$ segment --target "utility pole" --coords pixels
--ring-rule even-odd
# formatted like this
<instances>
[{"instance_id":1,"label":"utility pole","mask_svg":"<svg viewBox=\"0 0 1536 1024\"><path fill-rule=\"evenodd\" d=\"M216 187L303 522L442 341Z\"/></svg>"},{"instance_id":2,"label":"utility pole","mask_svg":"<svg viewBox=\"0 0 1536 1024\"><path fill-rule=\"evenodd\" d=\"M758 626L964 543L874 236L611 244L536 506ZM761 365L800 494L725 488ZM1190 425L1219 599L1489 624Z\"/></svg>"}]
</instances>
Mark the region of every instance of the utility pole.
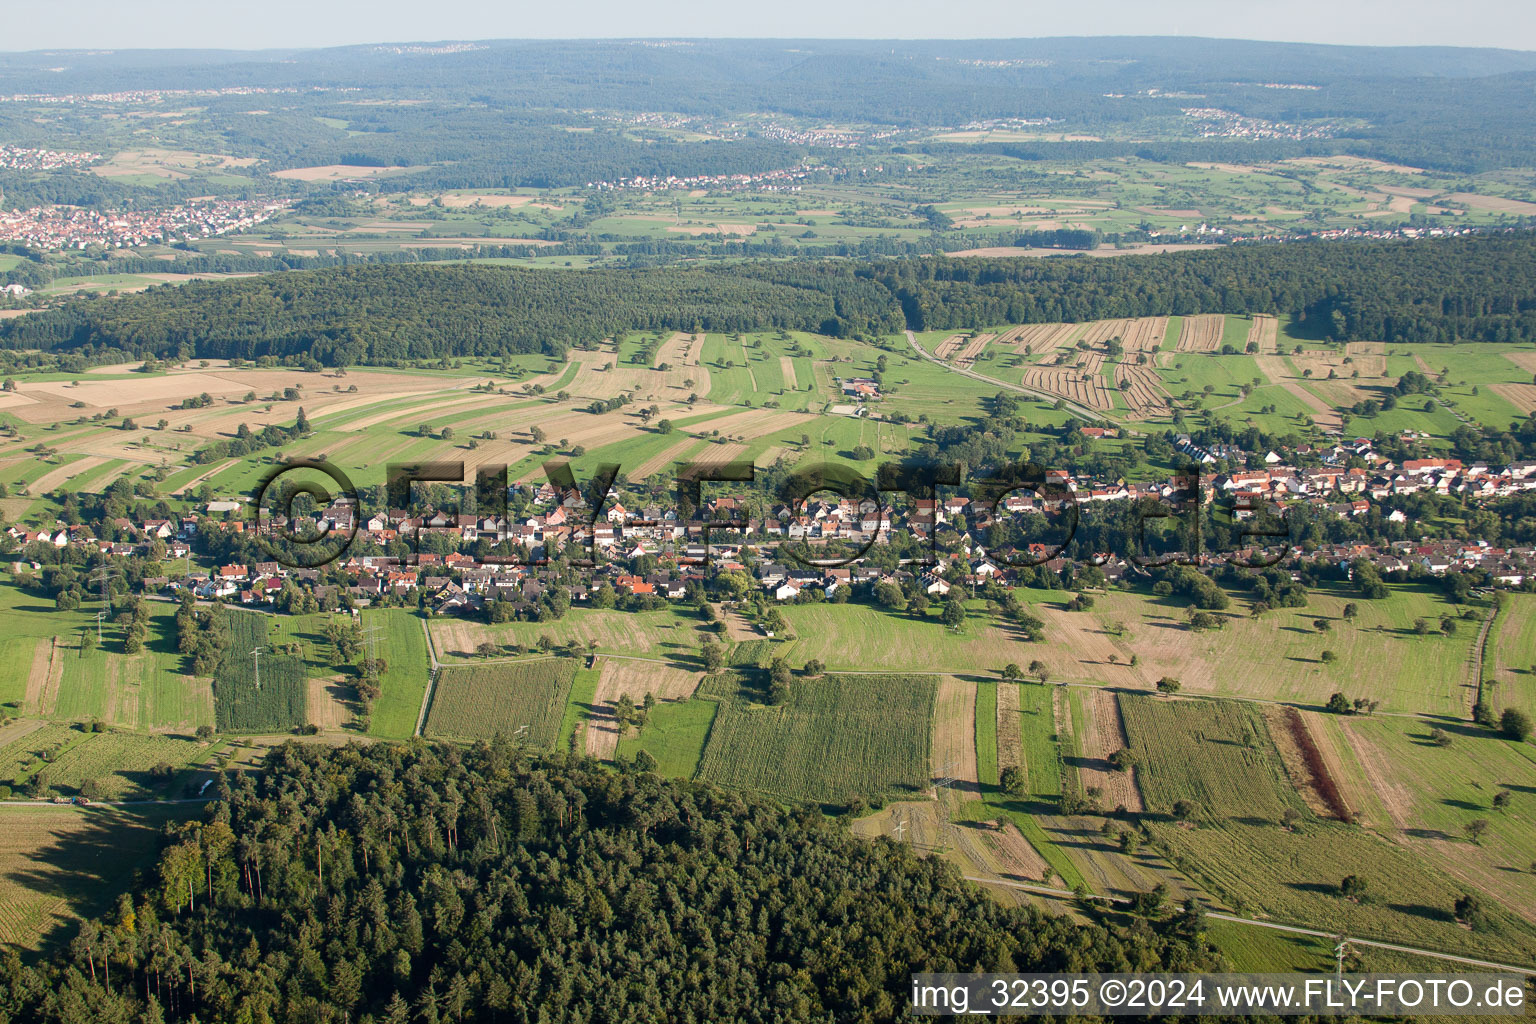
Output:
<instances>
[{"instance_id":1,"label":"utility pole","mask_svg":"<svg viewBox=\"0 0 1536 1024\"><path fill-rule=\"evenodd\" d=\"M1337 943L1334 950L1336 958L1337 972L1337 976L1341 981L1344 960L1347 953L1347 944L1349 940L1341 933L1337 938Z\"/></svg>"},{"instance_id":2,"label":"utility pole","mask_svg":"<svg viewBox=\"0 0 1536 1024\"><path fill-rule=\"evenodd\" d=\"M259 692L260 688L259 667L259 657L263 649L259 647L251 652L253 659L253 666L256 690Z\"/></svg>"},{"instance_id":3,"label":"utility pole","mask_svg":"<svg viewBox=\"0 0 1536 1024\"><path fill-rule=\"evenodd\" d=\"M105 609L97 613L95 617L96 621L98 637L98 647L102 644L103 640L102 629L102 622L106 614Z\"/></svg>"}]
</instances>

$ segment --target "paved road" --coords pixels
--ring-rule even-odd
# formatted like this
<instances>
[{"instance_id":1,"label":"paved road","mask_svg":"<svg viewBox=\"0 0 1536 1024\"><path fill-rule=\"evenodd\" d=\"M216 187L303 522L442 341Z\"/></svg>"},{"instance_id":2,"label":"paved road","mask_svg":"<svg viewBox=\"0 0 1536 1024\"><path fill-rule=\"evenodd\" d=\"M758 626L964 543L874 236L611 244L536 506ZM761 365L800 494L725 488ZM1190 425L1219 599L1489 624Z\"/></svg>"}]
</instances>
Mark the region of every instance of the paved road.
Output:
<instances>
[{"instance_id":1,"label":"paved road","mask_svg":"<svg viewBox=\"0 0 1536 1024\"><path fill-rule=\"evenodd\" d=\"M430 671L428 683L419 712L417 721L413 735L419 736L423 734L424 725L440 668L440 663L435 652L435 647L427 621L422 618L421 625L425 635L430 664Z\"/></svg>"},{"instance_id":2,"label":"paved road","mask_svg":"<svg viewBox=\"0 0 1536 1024\"><path fill-rule=\"evenodd\" d=\"M910 346L918 356L951 372L977 380L1002 389L1014 391L1051 402L1061 401L1066 409L1081 417L1098 422L1111 422L1106 416L1051 393L995 379L971 370L958 367L939 359L923 349L916 340L914 332L907 330L905 334Z\"/></svg>"},{"instance_id":3,"label":"paved road","mask_svg":"<svg viewBox=\"0 0 1536 1024\"><path fill-rule=\"evenodd\" d=\"M1468 965L1521 974L1536 974L1536 967L1514 965L1445 953L1438 951L1355 937L1348 937L1348 943L1416 955ZM1333 940L1339 937L1340 933L1247 918L1208 910L1206 918L1232 923ZM1016 889L1059 898L1074 898L1075 894L1071 891L1052 887L977 876L964 876L966 880L978 883ZM1126 897L1098 896L1099 900L1120 903L1131 902Z\"/></svg>"}]
</instances>

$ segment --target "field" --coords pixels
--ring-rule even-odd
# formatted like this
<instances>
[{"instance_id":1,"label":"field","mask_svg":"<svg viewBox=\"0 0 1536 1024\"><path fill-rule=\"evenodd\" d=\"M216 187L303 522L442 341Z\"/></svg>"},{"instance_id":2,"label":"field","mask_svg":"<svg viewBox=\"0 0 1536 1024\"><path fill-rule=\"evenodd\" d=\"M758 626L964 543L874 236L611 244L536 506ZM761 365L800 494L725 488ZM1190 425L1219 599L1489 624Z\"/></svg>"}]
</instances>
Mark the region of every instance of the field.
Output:
<instances>
[{"instance_id":1,"label":"field","mask_svg":"<svg viewBox=\"0 0 1536 1024\"><path fill-rule=\"evenodd\" d=\"M379 738L404 739L414 734L430 674L428 655L422 621L407 611L396 609L364 610L361 621L365 630L384 627L378 635L378 656L386 662L386 669L380 681L381 695L372 705L368 734Z\"/></svg>"},{"instance_id":2,"label":"field","mask_svg":"<svg viewBox=\"0 0 1536 1024\"><path fill-rule=\"evenodd\" d=\"M40 773L49 788L65 795L76 795L90 784L99 800L139 800L154 797L175 797L181 795L174 782L187 765L201 760L211 752L207 745L189 738L117 732L85 734L84 739L71 745ZM174 773L161 781L153 777L151 770L160 765L170 766Z\"/></svg>"},{"instance_id":3,"label":"field","mask_svg":"<svg viewBox=\"0 0 1536 1024\"><path fill-rule=\"evenodd\" d=\"M1509 707L1519 708L1536 718L1536 596L1525 594L1507 594L1490 633L1483 674L1484 680L1493 680L1495 684L1485 696L1499 713Z\"/></svg>"},{"instance_id":4,"label":"field","mask_svg":"<svg viewBox=\"0 0 1536 1024\"><path fill-rule=\"evenodd\" d=\"M306 722L307 691L305 665L300 658L267 650L274 619L269 616L245 611L227 612L229 646L215 671L213 690L218 730L237 732L284 732ZM250 652L262 648L263 654L257 659Z\"/></svg>"},{"instance_id":5,"label":"field","mask_svg":"<svg viewBox=\"0 0 1536 1024\"><path fill-rule=\"evenodd\" d=\"M1389 818L1385 828L1426 861L1465 884L1477 887L1536 922L1536 875L1530 871L1536 849L1536 748L1526 744L1524 754L1515 744L1490 733L1446 722L1451 744L1442 747L1430 740L1431 723L1378 717L1341 723L1361 778L1380 801ZM1476 820L1487 821L1488 829L1476 843L1470 842L1463 828ZM1509 806L1497 809L1492 803L1499 792L1509 793Z\"/></svg>"},{"instance_id":6,"label":"field","mask_svg":"<svg viewBox=\"0 0 1536 1024\"><path fill-rule=\"evenodd\" d=\"M657 772L667 776L691 779L702 758L719 705L713 701L695 699L658 703L650 714L648 722L639 734L631 733L617 742L617 756L622 759L632 759L642 750L657 760Z\"/></svg>"},{"instance_id":7,"label":"field","mask_svg":"<svg viewBox=\"0 0 1536 1024\"><path fill-rule=\"evenodd\" d=\"M781 706L760 705L755 691L745 691L743 679L732 672L707 679L699 694L716 698L719 705L696 776L702 780L765 792L788 799L840 804L856 796L868 799L914 794L930 783L931 724L938 681L932 676L904 675L825 676L792 682L789 701Z\"/></svg>"},{"instance_id":8,"label":"field","mask_svg":"<svg viewBox=\"0 0 1536 1024\"><path fill-rule=\"evenodd\" d=\"M1254 706L1235 702L1179 700L1124 694L1119 699L1130 743L1142 767L1141 780L1156 846L1225 905L1241 913L1270 915L1278 920L1313 924L1324 921L1351 934L1462 953L1476 950L1529 960L1536 947L1536 928L1500 910L1492 911L1487 929L1469 932L1456 925L1450 908L1465 886L1425 861L1420 854L1359 827L1317 817L1294 790L1261 715ZM1359 903L1338 897L1339 881L1348 873L1365 877L1371 898ZM1174 821L1171 813L1178 800L1188 800L1194 807L1189 823ZM1298 822L1292 830L1281 823L1288 811Z\"/></svg>"},{"instance_id":9,"label":"field","mask_svg":"<svg viewBox=\"0 0 1536 1024\"><path fill-rule=\"evenodd\" d=\"M115 808L0 806L0 943L28 954L56 948L73 933L76 920L98 917L108 911L138 873L151 867L161 844L160 828L199 812L189 807L157 807L131 811Z\"/></svg>"},{"instance_id":10,"label":"field","mask_svg":"<svg viewBox=\"0 0 1536 1024\"><path fill-rule=\"evenodd\" d=\"M612 712L621 697L627 696L637 705L642 704L647 695L653 696L660 707L689 700L698 686L702 673L680 669L661 662L605 658L601 662L599 683L593 695L593 711L588 715L585 733L585 749L588 754L604 758L611 758L620 739L619 728Z\"/></svg>"},{"instance_id":11,"label":"field","mask_svg":"<svg viewBox=\"0 0 1536 1024\"><path fill-rule=\"evenodd\" d=\"M574 658L548 658L521 662L502 662L470 667L444 668L440 673L423 733L429 737L461 740L505 738L541 748L552 748L556 743L578 663Z\"/></svg>"}]
</instances>

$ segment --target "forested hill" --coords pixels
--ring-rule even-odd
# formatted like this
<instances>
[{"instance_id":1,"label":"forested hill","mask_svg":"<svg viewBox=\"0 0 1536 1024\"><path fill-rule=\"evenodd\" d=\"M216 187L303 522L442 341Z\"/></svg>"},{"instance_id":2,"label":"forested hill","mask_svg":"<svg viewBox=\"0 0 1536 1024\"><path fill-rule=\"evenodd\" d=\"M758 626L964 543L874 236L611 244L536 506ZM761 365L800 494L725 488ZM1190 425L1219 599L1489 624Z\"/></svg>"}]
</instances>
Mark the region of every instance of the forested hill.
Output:
<instances>
[{"instance_id":1,"label":"forested hill","mask_svg":"<svg viewBox=\"0 0 1536 1024\"><path fill-rule=\"evenodd\" d=\"M922 259L883 262L875 273L898 296L913 329L962 329L1007 323L1049 322L1157 315L1280 313L1305 321L1305 333L1342 340L1529 342L1536 339L1536 232L1511 235L1406 241L1326 242L1244 245L1151 256L1108 259Z\"/></svg>"},{"instance_id":2,"label":"forested hill","mask_svg":"<svg viewBox=\"0 0 1536 1024\"><path fill-rule=\"evenodd\" d=\"M330 749L289 745L272 753L264 775L244 778L199 822L167 841L153 890L137 893L104 922L88 922L66 956L33 971L11 963L0 980L0 1017L10 1020L436 1021L882 1021L904 1016L912 971L1190 970L1213 967L1195 915L1165 909L1153 922L1089 924L998 904L938 859L919 859L906 846L857 840L812 810L790 812L752 797L577 760L531 760L511 745L447 748L418 743Z\"/></svg>"},{"instance_id":3,"label":"forested hill","mask_svg":"<svg viewBox=\"0 0 1536 1024\"><path fill-rule=\"evenodd\" d=\"M1288 313L1312 337L1390 342L1536 342L1536 233L1414 241L1298 243L1221 247L1203 251L1113 258L890 259L877 261L763 262L687 268L556 271L474 265L396 265L288 272L241 280L192 283L113 298L79 296L38 314L0 321L0 343L7 347L75 351L85 358L251 358L306 355L330 365L545 351L552 354L634 330L736 331L783 327L848 337L887 335L903 329L967 329L1001 324L1201 313Z\"/></svg>"},{"instance_id":4,"label":"forested hill","mask_svg":"<svg viewBox=\"0 0 1536 1024\"><path fill-rule=\"evenodd\" d=\"M560 358L567 348L639 329L735 331L781 327L841 335L900 330L900 312L880 285L854 276L852 268L778 266L753 270L544 271L479 265L405 265L281 273L245 280L194 283L116 298L69 303L41 315L5 321L0 340L10 346L117 351L156 357L252 358L309 354L326 365L545 351Z\"/></svg>"}]
</instances>

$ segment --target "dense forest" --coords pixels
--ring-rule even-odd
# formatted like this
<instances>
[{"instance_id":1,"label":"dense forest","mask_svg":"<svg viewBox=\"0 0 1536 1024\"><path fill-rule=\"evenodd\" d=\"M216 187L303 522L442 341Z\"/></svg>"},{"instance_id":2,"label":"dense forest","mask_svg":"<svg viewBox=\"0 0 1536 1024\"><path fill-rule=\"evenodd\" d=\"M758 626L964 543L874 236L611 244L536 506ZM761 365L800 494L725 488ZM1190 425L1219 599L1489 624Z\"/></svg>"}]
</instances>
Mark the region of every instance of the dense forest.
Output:
<instances>
[{"instance_id":1,"label":"dense forest","mask_svg":"<svg viewBox=\"0 0 1536 1024\"><path fill-rule=\"evenodd\" d=\"M1255 244L1162 255L1099 260L929 259L883 262L870 270L899 297L913 329L967 329L985 325L1203 313L1284 313L1299 319L1305 332L1319 338L1397 342L1536 341L1536 235L1524 234L1410 241Z\"/></svg>"},{"instance_id":2,"label":"dense forest","mask_svg":"<svg viewBox=\"0 0 1536 1024\"><path fill-rule=\"evenodd\" d=\"M1103 259L886 259L864 264L825 260L686 268L547 271L473 265L381 265L283 273L238 281L198 282L112 298L81 296L34 315L0 321L0 346L146 358L279 358L303 354L331 366L544 351L553 356L632 330L738 331L781 327L863 339L910 328L965 330L987 325L1220 312L1290 314L1310 337L1390 342L1536 342L1536 234L1521 233L1450 239L1231 246L1202 251Z\"/></svg>"},{"instance_id":3,"label":"dense forest","mask_svg":"<svg viewBox=\"0 0 1536 1024\"><path fill-rule=\"evenodd\" d=\"M72 302L38 316L7 320L0 340L13 347L125 350L139 355L234 358L308 354L328 365L543 351L562 359L566 350L635 329L735 331L782 327L841 335L899 330L901 317L883 288L871 280L854 276L852 268L790 265L751 270L545 271L472 265L438 266L375 266L280 274L239 281L200 282L112 299Z\"/></svg>"},{"instance_id":4,"label":"dense forest","mask_svg":"<svg viewBox=\"0 0 1536 1024\"><path fill-rule=\"evenodd\" d=\"M0 1020L37 1022L202 1020L424 1022L886 1021L905 1016L910 974L917 971L1211 970L1217 959L1203 942L1198 908L1149 907L1148 917L1080 921L1001 905L946 864L887 841L861 842L811 809L791 811L753 797L573 758L534 758L506 743L454 748L415 743L329 749L289 744L271 753L265 772L227 783L203 820L170 831L152 884L122 898L116 912L84 923L68 950L39 968L23 968L13 955L0 964Z\"/></svg>"}]
</instances>

